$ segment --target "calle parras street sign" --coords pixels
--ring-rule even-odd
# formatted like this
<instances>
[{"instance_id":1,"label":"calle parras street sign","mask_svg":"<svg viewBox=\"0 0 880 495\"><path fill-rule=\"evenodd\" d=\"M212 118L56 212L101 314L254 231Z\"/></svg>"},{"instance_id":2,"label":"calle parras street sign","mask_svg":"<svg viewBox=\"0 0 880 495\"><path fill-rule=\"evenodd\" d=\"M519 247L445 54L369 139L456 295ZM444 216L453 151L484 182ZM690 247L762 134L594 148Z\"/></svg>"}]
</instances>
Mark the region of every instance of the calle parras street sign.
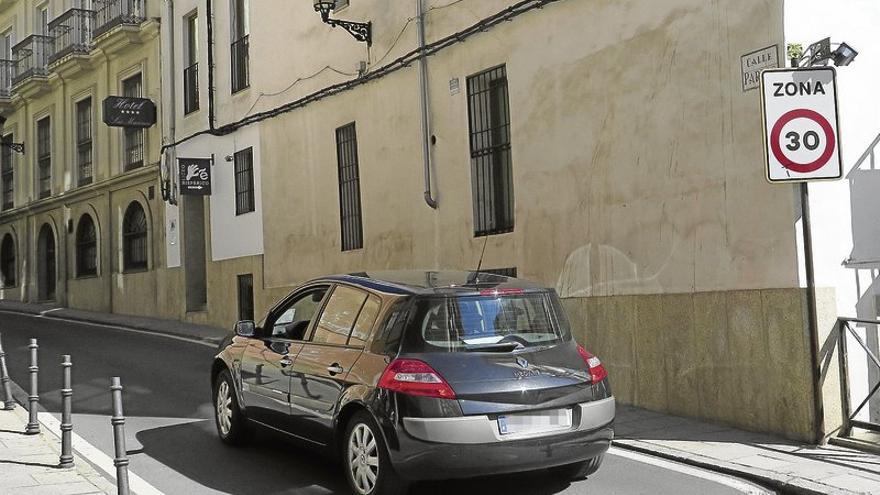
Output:
<instances>
[{"instance_id":1,"label":"calle parras street sign","mask_svg":"<svg viewBox=\"0 0 880 495\"><path fill-rule=\"evenodd\" d=\"M766 70L761 75L762 104L766 166L766 177L771 182L800 182L818 180L833 180L841 178L843 169L841 157L837 102L836 73L834 67L816 67L818 68Z\"/></svg>"},{"instance_id":2,"label":"calle parras street sign","mask_svg":"<svg viewBox=\"0 0 880 495\"><path fill-rule=\"evenodd\" d=\"M156 123L156 108L154 103L150 100L145 98L127 97L109 96L103 102L103 122L109 126L122 127L149 128Z\"/></svg>"}]
</instances>

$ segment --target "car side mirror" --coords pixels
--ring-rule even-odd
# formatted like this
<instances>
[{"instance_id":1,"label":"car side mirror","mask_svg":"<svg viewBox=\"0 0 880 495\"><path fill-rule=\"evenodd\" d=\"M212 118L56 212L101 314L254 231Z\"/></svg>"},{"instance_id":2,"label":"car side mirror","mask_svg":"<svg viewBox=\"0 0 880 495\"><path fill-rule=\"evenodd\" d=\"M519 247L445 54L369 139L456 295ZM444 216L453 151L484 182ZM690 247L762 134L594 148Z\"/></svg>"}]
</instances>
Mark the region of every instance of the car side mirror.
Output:
<instances>
[{"instance_id":1,"label":"car side mirror","mask_svg":"<svg viewBox=\"0 0 880 495\"><path fill-rule=\"evenodd\" d=\"M254 320L243 320L237 322L235 326L235 335L242 337L253 337L256 332L256 328Z\"/></svg>"}]
</instances>

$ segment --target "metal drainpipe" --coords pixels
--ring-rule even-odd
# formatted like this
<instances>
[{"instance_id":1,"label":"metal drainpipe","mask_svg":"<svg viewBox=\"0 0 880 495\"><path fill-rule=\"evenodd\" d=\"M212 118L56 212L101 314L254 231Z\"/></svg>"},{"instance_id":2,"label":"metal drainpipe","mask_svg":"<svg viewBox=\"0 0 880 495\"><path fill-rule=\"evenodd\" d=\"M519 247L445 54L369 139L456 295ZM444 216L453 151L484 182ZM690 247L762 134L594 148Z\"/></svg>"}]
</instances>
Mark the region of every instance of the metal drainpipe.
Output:
<instances>
[{"instance_id":1,"label":"metal drainpipe","mask_svg":"<svg viewBox=\"0 0 880 495\"><path fill-rule=\"evenodd\" d=\"M162 100L171 103L163 106L163 113L168 123L168 131L167 142L172 143L176 141L176 77L174 58L175 54L174 19L174 5L173 0L165 0L165 18L164 22L167 26L163 26L162 33L164 38L163 42L168 54L167 68L163 68L162 73L167 78L167 82L162 89L168 96ZM167 198L163 198L171 204L176 204L176 199L173 194L174 160L176 153L176 149L172 147L165 150L165 164L167 176L163 179L167 181ZM163 60L160 55L160 68L163 64Z\"/></svg>"},{"instance_id":2,"label":"metal drainpipe","mask_svg":"<svg viewBox=\"0 0 880 495\"><path fill-rule=\"evenodd\" d=\"M428 95L427 58L424 54L424 50L426 45L425 36L425 13L423 7L423 0L416 0L417 8L418 30L418 40L421 53L419 65L420 99L421 115L422 145L424 169L424 199L427 205L435 210L439 207L436 199L432 196L431 179L430 122L428 103Z\"/></svg>"},{"instance_id":3,"label":"metal drainpipe","mask_svg":"<svg viewBox=\"0 0 880 495\"><path fill-rule=\"evenodd\" d=\"M206 5L206 15L207 27L206 31L207 37L207 54L208 76L208 83L209 129L215 131L215 120L216 120L214 100L214 54L213 11L212 0L207 0Z\"/></svg>"}]
</instances>

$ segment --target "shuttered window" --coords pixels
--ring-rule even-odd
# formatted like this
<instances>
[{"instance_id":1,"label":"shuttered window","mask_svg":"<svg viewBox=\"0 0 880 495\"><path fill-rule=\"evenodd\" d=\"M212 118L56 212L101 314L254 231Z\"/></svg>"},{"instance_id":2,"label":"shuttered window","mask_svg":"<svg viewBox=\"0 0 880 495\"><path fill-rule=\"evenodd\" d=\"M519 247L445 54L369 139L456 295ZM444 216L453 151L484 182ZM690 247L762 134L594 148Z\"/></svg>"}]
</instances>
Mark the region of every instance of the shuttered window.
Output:
<instances>
[{"instance_id":1,"label":"shuttered window","mask_svg":"<svg viewBox=\"0 0 880 495\"><path fill-rule=\"evenodd\" d=\"M363 240L358 161L356 131L355 122L336 129L339 193L341 232L341 242L343 251L359 249L363 247Z\"/></svg>"}]
</instances>

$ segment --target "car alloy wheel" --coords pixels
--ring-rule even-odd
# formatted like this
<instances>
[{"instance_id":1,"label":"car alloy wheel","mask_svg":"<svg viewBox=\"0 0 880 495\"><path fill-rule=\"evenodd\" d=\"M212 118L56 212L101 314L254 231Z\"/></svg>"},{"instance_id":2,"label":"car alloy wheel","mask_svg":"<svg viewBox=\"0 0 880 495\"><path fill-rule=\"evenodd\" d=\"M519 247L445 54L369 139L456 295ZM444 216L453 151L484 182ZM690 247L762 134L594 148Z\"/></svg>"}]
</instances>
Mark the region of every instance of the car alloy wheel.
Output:
<instances>
[{"instance_id":1,"label":"car alloy wheel","mask_svg":"<svg viewBox=\"0 0 880 495\"><path fill-rule=\"evenodd\" d=\"M376 486L379 474L379 452L375 436L368 425L360 423L351 431L347 447L347 454L348 468L355 487L360 495L366 495L371 494Z\"/></svg>"},{"instance_id":2,"label":"car alloy wheel","mask_svg":"<svg viewBox=\"0 0 880 495\"><path fill-rule=\"evenodd\" d=\"M227 380L222 380L219 384L216 400L216 412L221 434L225 436L229 435L232 425L232 417L233 413L232 406L232 398L229 386Z\"/></svg>"}]
</instances>

